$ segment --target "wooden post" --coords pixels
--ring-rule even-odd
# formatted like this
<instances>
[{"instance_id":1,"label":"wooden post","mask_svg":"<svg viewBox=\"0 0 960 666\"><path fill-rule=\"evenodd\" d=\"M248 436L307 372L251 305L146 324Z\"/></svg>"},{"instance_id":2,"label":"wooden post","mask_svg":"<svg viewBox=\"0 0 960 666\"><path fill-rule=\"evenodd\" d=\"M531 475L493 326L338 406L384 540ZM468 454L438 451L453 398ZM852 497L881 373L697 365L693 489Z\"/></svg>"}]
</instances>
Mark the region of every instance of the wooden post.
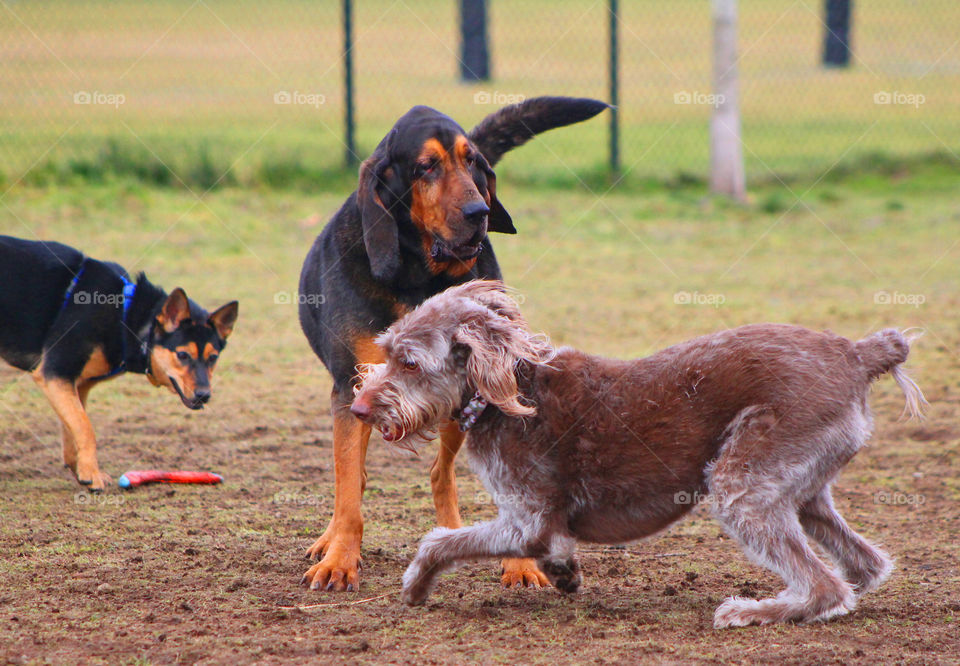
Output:
<instances>
[{"instance_id":1,"label":"wooden post","mask_svg":"<svg viewBox=\"0 0 960 666\"><path fill-rule=\"evenodd\" d=\"M743 161L738 91L737 44L737 0L713 0L714 44L713 62L714 106L710 127L711 167L710 188L712 192L729 196L739 201L746 200L744 165Z\"/></svg>"}]
</instances>

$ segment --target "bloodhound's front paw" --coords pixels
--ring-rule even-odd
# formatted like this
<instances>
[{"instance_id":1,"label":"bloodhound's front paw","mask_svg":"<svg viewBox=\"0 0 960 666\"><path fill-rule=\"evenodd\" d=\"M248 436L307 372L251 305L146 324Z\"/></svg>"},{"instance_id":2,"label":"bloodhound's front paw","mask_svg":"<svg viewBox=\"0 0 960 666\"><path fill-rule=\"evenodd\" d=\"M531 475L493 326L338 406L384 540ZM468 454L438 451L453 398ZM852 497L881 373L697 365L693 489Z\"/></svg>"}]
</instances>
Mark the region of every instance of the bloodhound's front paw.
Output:
<instances>
[{"instance_id":1,"label":"bloodhound's front paw","mask_svg":"<svg viewBox=\"0 0 960 666\"><path fill-rule=\"evenodd\" d=\"M549 580L539 569L535 560L528 558L509 558L503 560L501 564L501 585L505 588L517 588L530 587L537 588L550 586Z\"/></svg>"},{"instance_id":2,"label":"bloodhound's front paw","mask_svg":"<svg viewBox=\"0 0 960 666\"><path fill-rule=\"evenodd\" d=\"M359 546L354 547L346 545L339 541L333 540L328 546L322 560L311 566L301 579L300 584L312 590L339 591L345 591L349 592L359 590L361 562Z\"/></svg>"},{"instance_id":3,"label":"bloodhound's front paw","mask_svg":"<svg viewBox=\"0 0 960 666\"><path fill-rule=\"evenodd\" d=\"M307 559L312 559L321 560L325 555L337 531L331 523L320 537L316 539L312 545L307 549L305 555Z\"/></svg>"}]
</instances>

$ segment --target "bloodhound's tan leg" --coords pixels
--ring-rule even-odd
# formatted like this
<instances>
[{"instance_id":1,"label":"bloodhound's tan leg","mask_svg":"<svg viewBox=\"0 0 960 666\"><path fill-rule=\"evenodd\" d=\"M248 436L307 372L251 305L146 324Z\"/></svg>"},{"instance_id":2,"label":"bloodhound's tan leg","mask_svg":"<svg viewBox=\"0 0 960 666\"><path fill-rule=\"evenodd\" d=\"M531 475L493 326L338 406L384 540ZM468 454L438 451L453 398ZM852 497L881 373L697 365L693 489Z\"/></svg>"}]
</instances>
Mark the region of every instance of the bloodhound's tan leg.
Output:
<instances>
[{"instance_id":1,"label":"bloodhound's tan leg","mask_svg":"<svg viewBox=\"0 0 960 666\"><path fill-rule=\"evenodd\" d=\"M336 395L334 399L333 432L335 484L334 515L326 530L307 551L308 558L323 558L307 570L300 582L314 590L350 591L359 589L360 552L363 530L361 503L366 481L365 458L371 430L370 426L361 422L350 413L347 406L338 405Z\"/></svg>"}]
</instances>

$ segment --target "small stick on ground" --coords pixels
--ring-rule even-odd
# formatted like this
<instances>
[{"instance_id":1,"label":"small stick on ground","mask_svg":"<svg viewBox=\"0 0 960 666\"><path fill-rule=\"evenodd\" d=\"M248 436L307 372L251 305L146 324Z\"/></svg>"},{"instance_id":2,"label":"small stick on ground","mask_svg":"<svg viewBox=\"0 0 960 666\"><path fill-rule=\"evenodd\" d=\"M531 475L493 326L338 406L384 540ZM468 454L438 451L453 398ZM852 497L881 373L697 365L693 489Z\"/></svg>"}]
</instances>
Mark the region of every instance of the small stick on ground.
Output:
<instances>
[{"instance_id":1,"label":"small stick on ground","mask_svg":"<svg viewBox=\"0 0 960 666\"><path fill-rule=\"evenodd\" d=\"M398 593L398 590L373 597L358 600L339 602L334 602L306 605L284 606L277 606L282 610L298 610L306 612L313 609L349 606L362 604L392 596Z\"/></svg>"},{"instance_id":2,"label":"small stick on ground","mask_svg":"<svg viewBox=\"0 0 960 666\"><path fill-rule=\"evenodd\" d=\"M656 554L646 554L633 552L625 549L610 548L608 549L584 549L582 552L594 554L619 554L646 559L661 559L671 557L689 556L689 552L676 552Z\"/></svg>"}]
</instances>

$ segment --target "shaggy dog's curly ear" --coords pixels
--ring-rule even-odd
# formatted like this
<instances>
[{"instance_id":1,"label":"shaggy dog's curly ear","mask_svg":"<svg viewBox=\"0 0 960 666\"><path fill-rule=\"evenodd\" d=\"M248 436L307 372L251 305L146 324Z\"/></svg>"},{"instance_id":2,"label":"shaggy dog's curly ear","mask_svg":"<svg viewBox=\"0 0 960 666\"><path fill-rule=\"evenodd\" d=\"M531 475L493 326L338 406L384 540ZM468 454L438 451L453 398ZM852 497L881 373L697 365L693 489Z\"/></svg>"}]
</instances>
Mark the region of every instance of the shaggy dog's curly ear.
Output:
<instances>
[{"instance_id":1,"label":"shaggy dog's curly ear","mask_svg":"<svg viewBox=\"0 0 960 666\"><path fill-rule=\"evenodd\" d=\"M395 279L400 268L400 256L397 223L383 202L381 192L387 191L390 183L397 178L394 167L390 164L389 159L377 151L361 165L357 197L360 210L364 243L370 263L371 271L375 279L384 282L391 282Z\"/></svg>"},{"instance_id":2,"label":"shaggy dog's curly ear","mask_svg":"<svg viewBox=\"0 0 960 666\"><path fill-rule=\"evenodd\" d=\"M510 215L499 201L496 195L496 175L492 168L479 150L476 154L476 163L484 174L486 179L486 186L489 198L488 231L509 234L516 234L517 232Z\"/></svg>"},{"instance_id":3,"label":"shaggy dog's curly ear","mask_svg":"<svg viewBox=\"0 0 960 666\"><path fill-rule=\"evenodd\" d=\"M532 333L516 307L516 303L500 289L493 289L489 286L497 283L470 283L485 286L471 299L482 306L464 318L454 335L454 341L469 348L470 353L466 362L467 372L477 391L489 402L500 408L504 413L514 416L525 416L534 414L536 410L519 402L520 396L515 372L518 364L524 361L534 364L541 364L550 360L555 352L546 337Z\"/></svg>"},{"instance_id":4,"label":"shaggy dog's curly ear","mask_svg":"<svg viewBox=\"0 0 960 666\"><path fill-rule=\"evenodd\" d=\"M448 289L446 292L457 297L470 299L492 310L497 314L519 324L523 327L527 327L526 321L520 311L518 301L511 295L511 291L501 280L488 280L478 279Z\"/></svg>"}]
</instances>

